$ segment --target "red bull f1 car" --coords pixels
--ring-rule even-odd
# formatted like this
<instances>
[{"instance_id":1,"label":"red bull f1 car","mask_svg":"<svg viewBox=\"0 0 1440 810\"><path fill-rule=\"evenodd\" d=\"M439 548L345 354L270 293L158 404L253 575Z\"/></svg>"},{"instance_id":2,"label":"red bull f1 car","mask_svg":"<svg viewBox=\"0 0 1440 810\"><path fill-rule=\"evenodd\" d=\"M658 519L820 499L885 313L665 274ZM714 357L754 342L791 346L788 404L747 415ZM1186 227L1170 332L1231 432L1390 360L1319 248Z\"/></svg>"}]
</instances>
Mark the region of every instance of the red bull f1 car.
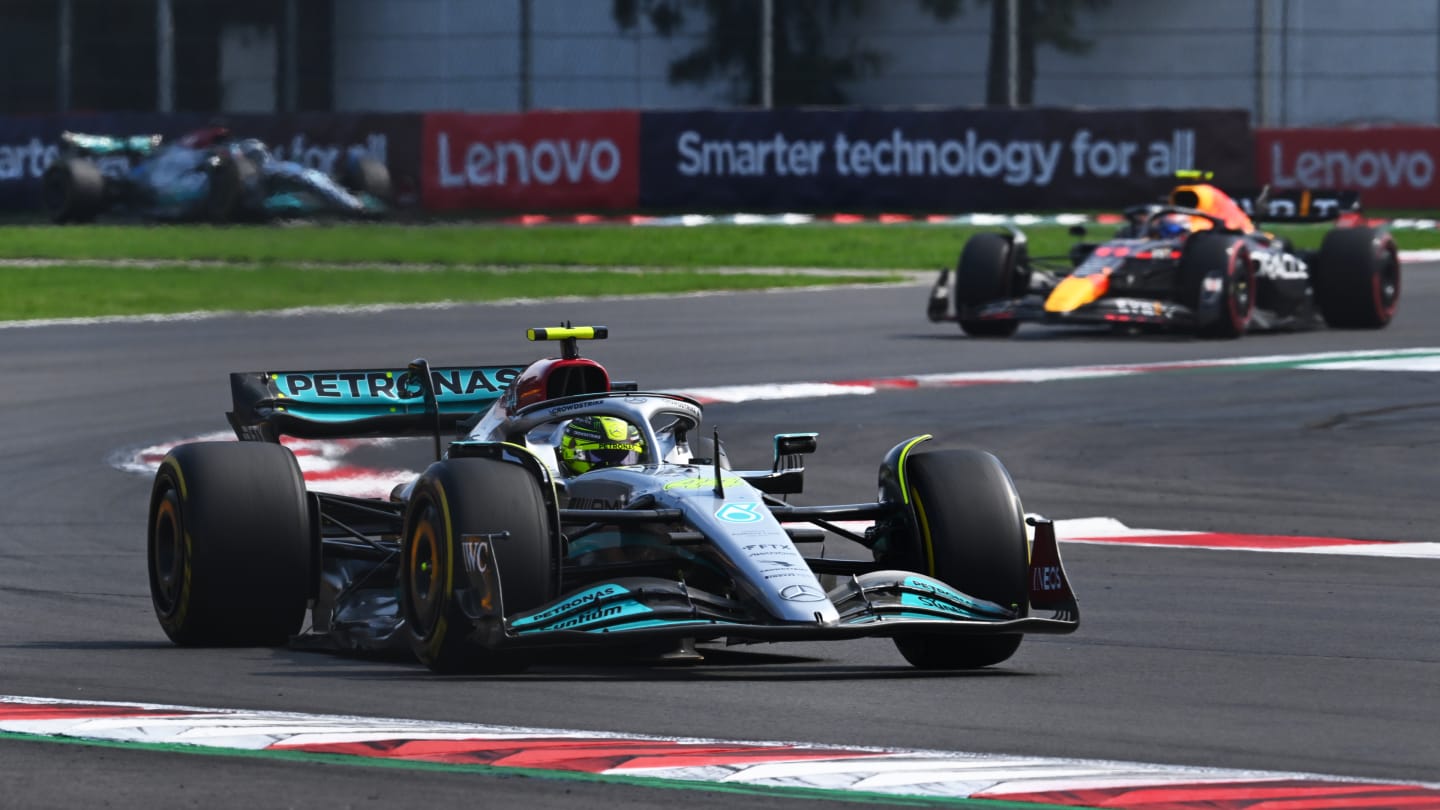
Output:
<instances>
[{"instance_id":1,"label":"red bull f1 car","mask_svg":"<svg viewBox=\"0 0 1440 810\"><path fill-rule=\"evenodd\" d=\"M1359 203L1352 193L1346 205L1313 206L1309 191L1289 200L1278 198L1263 200L1270 211L1288 213L1292 219L1315 213L1342 220L1325 236L1319 251L1295 250L1287 240L1258 229L1242 205L1211 183L1197 182L1175 186L1165 202L1126 209L1124 224L1108 242L1078 242L1065 257L1031 258L1024 232L980 233L967 240L953 273L944 269L932 289L926 313L931 321L956 321L968 336L1010 337L1025 322L1059 325L1094 325L1183 330L1207 337L1236 338L1252 330L1304 328L1321 322L1339 328L1382 328L1394 317L1400 294L1400 265L1396 246L1390 233L1358 224L1358 214L1340 210Z\"/></svg>"},{"instance_id":2,"label":"red bull f1 car","mask_svg":"<svg viewBox=\"0 0 1440 810\"><path fill-rule=\"evenodd\" d=\"M228 417L240 441L182 444L166 455L156 475L149 506L148 563L153 608L165 633L179 645L292 644L347 650L408 650L434 671L511 673L530 665L541 652L587 647L694 660L709 642L746 643L889 636L911 665L932 669L984 667L1010 659L1027 633L1072 633L1080 618L1049 521L1032 518L1033 541L1013 481L995 455L975 450L926 450L927 434L901 441L880 461L877 501L811 506L789 503L803 488L804 458L818 447L816 433L776 434L769 468L733 470L717 434L703 433L701 405L692 399L612 380L604 366L579 354L577 341L607 337L604 326L530 329L530 340L559 341L561 354L528 364L440 368L418 359L404 368L236 373L231 376L234 409ZM309 489L282 437L429 436L436 460L385 498L358 498ZM624 459L573 473L561 461L568 424L592 418L624 421L633 430ZM869 549L859 560L807 552L833 533Z\"/></svg>"}]
</instances>

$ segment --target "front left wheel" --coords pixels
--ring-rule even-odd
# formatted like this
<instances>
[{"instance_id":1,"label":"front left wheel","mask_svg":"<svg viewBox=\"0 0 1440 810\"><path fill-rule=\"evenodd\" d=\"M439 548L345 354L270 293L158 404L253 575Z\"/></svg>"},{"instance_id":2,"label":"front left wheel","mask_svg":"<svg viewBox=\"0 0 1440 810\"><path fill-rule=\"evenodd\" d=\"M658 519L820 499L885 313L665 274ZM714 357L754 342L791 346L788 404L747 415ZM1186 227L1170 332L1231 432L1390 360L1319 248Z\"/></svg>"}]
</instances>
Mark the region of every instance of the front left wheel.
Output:
<instances>
[{"instance_id":1,"label":"front left wheel","mask_svg":"<svg viewBox=\"0 0 1440 810\"><path fill-rule=\"evenodd\" d=\"M991 453L972 450L942 450L916 454L906 462L907 489L916 524L914 535L907 546L882 562L929 575L969 595L1024 613L1028 607L1029 546L1020 498L1004 465ZM961 636L935 634L896 636L896 646L910 664L923 669L968 669L996 665L1013 656L1024 637L1020 634Z\"/></svg>"},{"instance_id":2,"label":"front left wheel","mask_svg":"<svg viewBox=\"0 0 1440 810\"><path fill-rule=\"evenodd\" d=\"M358 194L366 194L382 202L388 201L392 194L392 184L390 172L386 164L373 157L366 155L356 155L348 161L341 178L342 185L352 192Z\"/></svg>"},{"instance_id":3,"label":"front left wheel","mask_svg":"<svg viewBox=\"0 0 1440 810\"><path fill-rule=\"evenodd\" d=\"M314 551L304 479L292 453L282 445L256 442L207 442L176 446L162 461L153 484L149 511L147 553L152 604L162 628L175 643L190 646L269 646L282 644L300 629L311 589Z\"/></svg>"},{"instance_id":4,"label":"front left wheel","mask_svg":"<svg viewBox=\"0 0 1440 810\"><path fill-rule=\"evenodd\" d=\"M1201 232L1190 236L1177 270L1179 300L1193 310L1198 318L1197 333L1200 337L1229 339L1238 338L1248 330L1255 309L1256 277L1249 250L1243 238L1231 234Z\"/></svg>"},{"instance_id":5,"label":"front left wheel","mask_svg":"<svg viewBox=\"0 0 1440 810\"><path fill-rule=\"evenodd\" d=\"M953 306L961 328L967 335L978 337L1009 337L1017 331L1020 322L1014 318L1000 318L986 319L964 317L965 313L972 308L1000 301L1023 292L1026 282L1022 284L1015 268L1018 262L1012 261L1011 253L1014 248L1010 240L997 233L978 233L967 240L957 263L952 290Z\"/></svg>"}]
</instances>

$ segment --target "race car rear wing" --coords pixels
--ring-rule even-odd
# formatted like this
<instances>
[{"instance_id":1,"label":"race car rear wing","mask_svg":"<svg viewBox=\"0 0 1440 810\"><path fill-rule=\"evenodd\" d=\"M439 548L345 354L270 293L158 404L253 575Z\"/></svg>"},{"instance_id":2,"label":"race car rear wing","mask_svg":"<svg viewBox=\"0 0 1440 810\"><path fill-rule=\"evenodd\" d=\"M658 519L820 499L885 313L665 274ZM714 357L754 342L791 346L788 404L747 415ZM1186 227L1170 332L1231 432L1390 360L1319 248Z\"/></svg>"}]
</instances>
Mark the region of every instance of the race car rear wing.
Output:
<instances>
[{"instance_id":1,"label":"race car rear wing","mask_svg":"<svg viewBox=\"0 0 1440 810\"><path fill-rule=\"evenodd\" d=\"M1232 197L1245 213L1257 222L1322 222L1336 220L1347 214L1361 211L1360 193L1355 190L1323 189L1297 189L1277 190L1272 188L1255 191L1232 193Z\"/></svg>"},{"instance_id":2,"label":"race car rear wing","mask_svg":"<svg viewBox=\"0 0 1440 810\"><path fill-rule=\"evenodd\" d=\"M410 369L368 369L249 372L231 373L233 409L226 415L239 440L277 442L282 435L300 438L330 438L380 436L428 436L439 430L455 430L459 423L498 400L526 366L514 365L430 368L435 410L427 410L426 393Z\"/></svg>"},{"instance_id":3,"label":"race car rear wing","mask_svg":"<svg viewBox=\"0 0 1440 810\"><path fill-rule=\"evenodd\" d=\"M159 134L147 135L117 136L90 134L66 131L61 134L62 145L75 154L91 156L126 155L148 155L155 151L163 140Z\"/></svg>"}]
</instances>

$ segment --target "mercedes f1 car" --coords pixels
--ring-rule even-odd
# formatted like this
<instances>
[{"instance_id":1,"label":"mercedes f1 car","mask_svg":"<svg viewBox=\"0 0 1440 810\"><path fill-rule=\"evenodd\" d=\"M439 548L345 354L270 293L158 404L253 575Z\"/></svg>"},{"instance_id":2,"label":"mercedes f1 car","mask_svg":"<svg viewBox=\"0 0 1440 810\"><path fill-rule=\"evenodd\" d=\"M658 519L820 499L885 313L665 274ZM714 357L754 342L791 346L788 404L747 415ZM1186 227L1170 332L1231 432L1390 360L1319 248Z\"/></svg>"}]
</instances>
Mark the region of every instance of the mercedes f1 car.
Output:
<instances>
[{"instance_id":1,"label":"mercedes f1 car","mask_svg":"<svg viewBox=\"0 0 1440 810\"><path fill-rule=\"evenodd\" d=\"M1382 328L1394 315L1400 295L1400 267L1396 245L1388 232L1360 225L1355 211L1341 212L1342 205L1330 205L1319 212L1345 220L1326 234L1319 251L1297 251L1284 239L1259 230L1241 205L1216 186L1202 182L1176 185L1164 203L1127 208L1124 223L1114 237L1102 243L1080 242L1065 257L1030 257L1023 231L977 233L966 242L953 273L943 269L929 297L927 312L930 321L956 321L968 336L1011 336L1022 322L1186 330L1208 337L1235 338L1251 330L1303 328L1321 322L1340 328ZM1306 192L1293 201L1270 200L1269 208L1292 211L1311 202ZM1083 238L1083 226L1071 231Z\"/></svg>"},{"instance_id":2,"label":"mercedes f1 car","mask_svg":"<svg viewBox=\"0 0 1440 810\"><path fill-rule=\"evenodd\" d=\"M171 142L158 135L112 136L63 132L61 154L43 174L42 199L47 213L55 223L85 223L107 212L160 221L206 221L217 224L315 216L374 217L384 213L391 188L387 166L358 150L348 154L339 178L274 156L261 140L250 138L233 139L223 127L193 132Z\"/></svg>"},{"instance_id":3,"label":"mercedes f1 car","mask_svg":"<svg viewBox=\"0 0 1440 810\"><path fill-rule=\"evenodd\" d=\"M1033 541L1013 481L995 456L978 450L923 450L928 434L900 442L880 462L877 501L818 506L792 505L786 498L803 490L804 459L817 445L816 433L776 434L772 466L750 472L732 469L717 435L701 433L702 405L682 395L640 391L578 352L578 340L607 337L604 326L530 329L530 340L560 341L561 355L522 365L436 368L418 359L404 369L233 373L231 423L240 441L182 444L166 455L154 479L148 519L148 567L153 606L164 632L179 645L292 643L340 650L408 650L436 672L509 672L526 668L540 651L603 645L664 659L696 660L707 642L748 643L888 636L913 666L941 669L982 667L1008 660L1027 633L1070 633L1080 618L1049 521L1032 518ZM418 477L398 484L388 498L360 498L310 490L281 437L431 436L436 460ZM637 430L632 459L574 474L556 459L566 424L593 416L621 420ZM806 552L830 532L869 548L855 560ZM442 434L459 433L442 449Z\"/></svg>"}]
</instances>

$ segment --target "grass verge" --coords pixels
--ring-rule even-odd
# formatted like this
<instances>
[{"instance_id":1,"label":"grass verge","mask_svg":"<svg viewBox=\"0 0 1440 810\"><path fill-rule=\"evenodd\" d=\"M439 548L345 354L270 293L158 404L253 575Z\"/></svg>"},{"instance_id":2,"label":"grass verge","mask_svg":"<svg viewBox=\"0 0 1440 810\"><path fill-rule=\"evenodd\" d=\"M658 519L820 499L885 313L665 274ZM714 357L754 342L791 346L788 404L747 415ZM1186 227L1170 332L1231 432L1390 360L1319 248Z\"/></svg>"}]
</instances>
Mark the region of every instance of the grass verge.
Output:
<instances>
[{"instance_id":1,"label":"grass verge","mask_svg":"<svg viewBox=\"0 0 1440 810\"><path fill-rule=\"evenodd\" d=\"M256 310L294 307L662 293L897 281L897 275L881 272L829 277L789 273L717 273L718 268L825 268L867 271L924 270L953 266L965 240L984 227L868 223L844 225L652 227L611 225L551 225L529 228L490 224L403 225L391 224L276 227L140 226L0 226L0 261L16 263L0 266L0 320L218 310ZM1065 255L1076 239L1062 226L1026 227L1032 257ZM1329 225L1292 225L1273 228L1302 248L1318 247ZM1440 248L1439 231L1397 231L1401 249ZM166 267L165 262L223 262L224 266ZM1114 230L1094 225L1087 239L1104 239ZM30 258L61 263L57 266L23 266ZM403 274L373 267L406 264ZM97 266L114 260L130 260L132 266Z\"/></svg>"},{"instance_id":2,"label":"grass verge","mask_svg":"<svg viewBox=\"0 0 1440 810\"><path fill-rule=\"evenodd\" d=\"M510 272L449 268L415 271L364 269L304 269L281 265L247 265L195 267L96 266L70 265L0 267L0 321L68 317L89 317L216 310L253 311L298 307L428 303L441 301L476 302L518 298L585 297L814 286L838 283L883 283L901 280L897 274L726 273L695 270L659 270L644 272L617 270L529 270Z\"/></svg>"},{"instance_id":3,"label":"grass verge","mask_svg":"<svg viewBox=\"0 0 1440 810\"><path fill-rule=\"evenodd\" d=\"M88 226L82 227L0 226L0 258L215 260L248 263L401 263L510 266L741 267L788 267L872 269L932 269L953 264L965 240L975 232L993 228L913 224L795 225L716 225L687 228L604 225L552 225L530 228L499 225L346 225L286 227L126 226ZM1075 240L1063 226L1026 227L1032 255L1062 255ZM1318 247L1328 225L1288 225L1272 229L1304 248ZM1402 248L1440 248L1440 231L1397 231L1396 237ZM1091 240L1108 237L1111 228L1090 227Z\"/></svg>"}]
</instances>

